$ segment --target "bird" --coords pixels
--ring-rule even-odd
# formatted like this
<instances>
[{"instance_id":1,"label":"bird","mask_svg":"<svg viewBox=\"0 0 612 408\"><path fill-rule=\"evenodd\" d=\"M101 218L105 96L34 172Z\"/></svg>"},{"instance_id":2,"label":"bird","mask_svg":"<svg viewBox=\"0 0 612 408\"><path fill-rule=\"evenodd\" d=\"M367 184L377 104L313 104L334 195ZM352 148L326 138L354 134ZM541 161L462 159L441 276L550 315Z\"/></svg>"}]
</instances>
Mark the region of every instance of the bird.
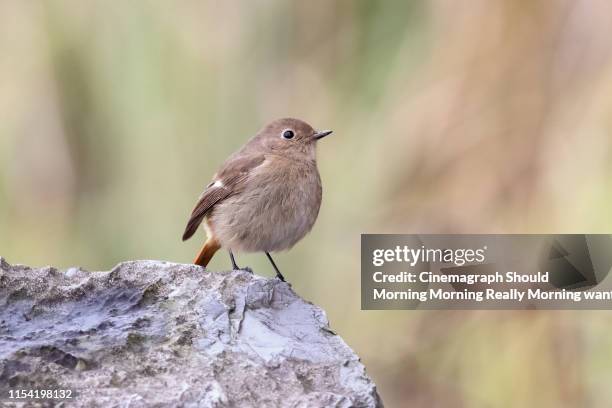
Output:
<instances>
[{"instance_id":1,"label":"bird","mask_svg":"<svg viewBox=\"0 0 612 408\"><path fill-rule=\"evenodd\" d=\"M277 278L284 282L285 278L269 253L289 250L311 230L318 216L322 199L322 185L316 158L316 146L320 140L331 134L331 130L318 131L302 120L293 118L280 118L267 124L222 164L202 193L191 213L182 237L183 242L191 238L202 223L208 237L194 260L194 264L206 267L216 252L222 248L227 250L234 270L242 269L236 263L234 252L264 252L274 269Z\"/></svg>"}]
</instances>

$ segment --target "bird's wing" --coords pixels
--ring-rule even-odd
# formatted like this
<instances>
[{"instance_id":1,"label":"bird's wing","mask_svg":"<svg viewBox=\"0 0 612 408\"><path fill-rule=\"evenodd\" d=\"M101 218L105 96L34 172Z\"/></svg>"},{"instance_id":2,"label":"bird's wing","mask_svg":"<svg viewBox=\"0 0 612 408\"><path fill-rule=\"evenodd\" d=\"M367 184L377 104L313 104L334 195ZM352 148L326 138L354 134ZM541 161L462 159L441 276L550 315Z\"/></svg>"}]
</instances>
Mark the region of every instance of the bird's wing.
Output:
<instances>
[{"instance_id":1,"label":"bird's wing","mask_svg":"<svg viewBox=\"0 0 612 408\"><path fill-rule=\"evenodd\" d=\"M192 237L208 212L218 203L233 194L240 191L244 185L251 171L263 163L265 159L264 154L258 154L254 155L239 155L231 157L222 167L220 171L213 177L213 181L207 186L201 195L192 212L182 238L184 241Z\"/></svg>"}]
</instances>

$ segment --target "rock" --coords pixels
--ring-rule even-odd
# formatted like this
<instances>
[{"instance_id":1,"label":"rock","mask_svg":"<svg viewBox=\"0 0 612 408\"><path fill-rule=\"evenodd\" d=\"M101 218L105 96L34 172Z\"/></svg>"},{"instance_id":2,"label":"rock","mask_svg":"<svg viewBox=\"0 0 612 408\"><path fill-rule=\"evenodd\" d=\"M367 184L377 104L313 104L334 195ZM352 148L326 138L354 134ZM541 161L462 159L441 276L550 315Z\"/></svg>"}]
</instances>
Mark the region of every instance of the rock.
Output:
<instances>
[{"instance_id":1,"label":"rock","mask_svg":"<svg viewBox=\"0 0 612 408\"><path fill-rule=\"evenodd\" d=\"M372 382L356 354L330 329L325 312L299 297L288 284L241 271L215 273L197 266L155 261L124 262L107 272L88 272L79 268L71 268L65 272L49 267L37 269L17 265L11 266L0 257L0 398L6 398L9 389L72 389L77 395L69 407L177 407L381 407L382 403Z\"/></svg>"}]
</instances>

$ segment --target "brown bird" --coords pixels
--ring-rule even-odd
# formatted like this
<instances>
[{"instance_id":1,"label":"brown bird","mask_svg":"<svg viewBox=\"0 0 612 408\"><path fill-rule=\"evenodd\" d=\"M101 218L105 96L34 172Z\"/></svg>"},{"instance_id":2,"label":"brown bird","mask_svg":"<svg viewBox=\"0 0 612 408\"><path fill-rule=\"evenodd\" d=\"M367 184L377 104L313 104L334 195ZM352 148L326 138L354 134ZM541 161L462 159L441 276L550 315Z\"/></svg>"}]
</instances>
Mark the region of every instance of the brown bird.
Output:
<instances>
[{"instance_id":1,"label":"brown bird","mask_svg":"<svg viewBox=\"0 0 612 408\"><path fill-rule=\"evenodd\" d=\"M220 248L228 249L233 269L240 269L236 263L233 251L253 252L264 252L274 268L279 279L285 280L269 253L290 249L310 231L318 215L322 197L322 186L316 162L316 142L333 132L328 130L317 132L308 124L298 119L284 118L273 121L262 129L239 150L229 157L205 189L192 212L183 235L183 241L192 237L203 220L208 238L193 263L205 267Z\"/></svg>"}]
</instances>

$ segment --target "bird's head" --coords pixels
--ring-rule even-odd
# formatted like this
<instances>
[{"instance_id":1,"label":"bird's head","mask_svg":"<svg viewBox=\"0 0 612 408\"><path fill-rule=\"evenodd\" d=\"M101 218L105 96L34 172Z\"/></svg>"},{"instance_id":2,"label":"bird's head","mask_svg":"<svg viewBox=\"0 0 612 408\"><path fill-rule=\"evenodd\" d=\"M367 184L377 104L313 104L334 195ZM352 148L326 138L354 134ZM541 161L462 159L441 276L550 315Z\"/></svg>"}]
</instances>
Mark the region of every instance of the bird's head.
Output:
<instances>
[{"instance_id":1,"label":"bird's head","mask_svg":"<svg viewBox=\"0 0 612 408\"><path fill-rule=\"evenodd\" d=\"M295 155L305 154L307 159L314 159L316 143L333 132L331 130L317 131L307 123L301 120L292 118L282 118L274 121L265 126L256 136L253 140L262 145L265 150L284 155L294 156Z\"/></svg>"}]
</instances>

